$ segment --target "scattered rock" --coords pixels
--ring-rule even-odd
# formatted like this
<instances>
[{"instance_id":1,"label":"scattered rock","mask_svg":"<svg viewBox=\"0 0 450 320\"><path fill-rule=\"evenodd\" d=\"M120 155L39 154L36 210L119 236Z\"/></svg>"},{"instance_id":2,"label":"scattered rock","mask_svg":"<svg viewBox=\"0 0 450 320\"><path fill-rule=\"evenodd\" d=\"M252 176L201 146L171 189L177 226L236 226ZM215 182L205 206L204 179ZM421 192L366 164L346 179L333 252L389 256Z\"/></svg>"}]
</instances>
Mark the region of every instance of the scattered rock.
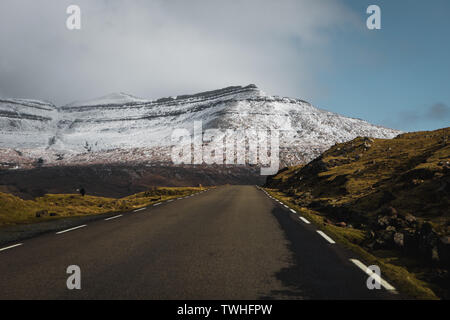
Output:
<instances>
[{"instance_id":1,"label":"scattered rock","mask_svg":"<svg viewBox=\"0 0 450 320\"><path fill-rule=\"evenodd\" d=\"M40 210L39 212L38 210L35 214L35 215L37 218L42 217L46 215L48 215L48 211L46 210Z\"/></svg>"},{"instance_id":2,"label":"scattered rock","mask_svg":"<svg viewBox=\"0 0 450 320\"><path fill-rule=\"evenodd\" d=\"M397 229L393 226L388 226L385 230L389 232L395 232L396 230Z\"/></svg>"},{"instance_id":3,"label":"scattered rock","mask_svg":"<svg viewBox=\"0 0 450 320\"><path fill-rule=\"evenodd\" d=\"M438 250L438 255L440 259L440 261L444 266L449 267L450 265L450 236L440 237L437 248Z\"/></svg>"},{"instance_id":4,"label":"scattered rock","mask_svg":"<svg viewBox=\"0 0 450 320\"><path fill-rule=\"evenodd\" d=\"M397 246L402 247L404 247L404 235L405 234L401 233L398 232L394 234L394 242Z\"/></svg>"},{"instance_id":5,"label":"scattered rock","mask_svg":"<svg viewBox=\"0 0 450 320\"><path fill-rule=\"evenodd\" d=\"M417 226L417 220L413 215L409 214L408 213L405 217L405 220L408 225L408 226L412 227Z\"/></svg>"},{"instance_id":6,"label":"scattered rock","mask_svg":"<svg viewBox=\"0 0 450 320\"><path fill-rule=\"evenodd\" d=\"M392 207L388 207L381 212L385 215L392 216L390 217L394 216L397 216L398 213L396 209Z\"/></svg>"},{"instance_id":7,"label":"scattered rock","mask_svg":"<svg viewBox=\"0 0 450 320\"><path fill-rule=\"evenodd\" d=\"M379 227L383 228L387 227L390 223L390 220L388 216L381 216L379 217L378 218L377 223Z\"/></svg>"}]
</instances>

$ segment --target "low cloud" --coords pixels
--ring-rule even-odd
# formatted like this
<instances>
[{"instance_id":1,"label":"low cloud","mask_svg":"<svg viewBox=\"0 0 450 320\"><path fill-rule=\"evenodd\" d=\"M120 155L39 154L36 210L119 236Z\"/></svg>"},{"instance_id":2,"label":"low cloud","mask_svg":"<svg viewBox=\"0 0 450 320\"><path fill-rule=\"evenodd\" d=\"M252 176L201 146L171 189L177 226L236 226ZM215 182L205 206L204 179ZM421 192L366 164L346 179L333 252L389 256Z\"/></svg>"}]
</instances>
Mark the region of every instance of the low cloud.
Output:
<instances>
[{"instance_id":1,"label":"low cloud","mask_svg":"<svg viewBox=\"0 0 450 320\"><path fill-rule=\"evenodd\" d=\"M190 1L140 0L120 1L92 0L1 0L0 5L0 42L2 46L0 57L0 92L3 96L47 99L59 104L90 98L121 91L147 98L189 93L232 85L255 83L268 93L312 99L323 91L315 77L334 60L333 55L327 48L330 40L330 31L346 28L354 29L360 18L342 3L332 0L262 0L226 1L194 0ZM78 31L66 30L66 7L75 3L81 7L82 29Z\"/></svg>"},{"instance_id":2,"label":"low cloud","mask_svg":"<svg viewBox=\"0 0 450 320\"><path fill-rule=\"evenodd\" d=\"M429 119L434 120L449 119L450 117L450 107L447 105L443 103L436 103L430 107L426 115Z\"/></svg>"},{"instance_id":3,"label":"low cloud","mask_svg":"<svg viewBox=\"0 0 450 320\"><path fill-rule=\"evenodd\" d=\"M386 125L395 128L402 130L408 130L408 128L417 127L423 127L425 125L429 126L431 123L432 127L439 128L444 126L448 126L450 119L450 108L447 104L443 103L434 103L424 108L417 110L413 110L403 111L398 114L396 118L390 119L385 120Z\"/></svg>"}]
</instances>

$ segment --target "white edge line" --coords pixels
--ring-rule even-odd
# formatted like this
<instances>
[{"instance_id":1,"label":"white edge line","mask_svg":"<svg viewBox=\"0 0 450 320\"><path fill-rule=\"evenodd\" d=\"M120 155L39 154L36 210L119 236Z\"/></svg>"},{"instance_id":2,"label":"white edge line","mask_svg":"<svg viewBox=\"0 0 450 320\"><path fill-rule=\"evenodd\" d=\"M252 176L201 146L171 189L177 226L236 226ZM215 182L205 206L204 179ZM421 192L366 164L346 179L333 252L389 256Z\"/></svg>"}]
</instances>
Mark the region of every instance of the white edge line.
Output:
<instances>
[{"instance_id":1,"label":"white edge line","mask_svg":"<svg viewBox=\"0 0 450 320\"><path fill-rule=\"evenodd\" d=\"M60 234L75 230L81 228L88 226L86 225L82 225L72 228L57 232L56 234Z\"/></svg>"},{"instance_id":2,"label":"white edge line","mask_svg":"<svg viewBox=\"0 0 450 320\"><path fill-rule=\"evenodd\" d=\"M375 281L382 285L385 289L395 294L397 294L398 293L395 288L377 274L372 272L371 270L360 261L357 259L350 259L351 263L352 262L368 275L372 277Z\"/></svg>"},{"instance_id":3,"label":"white edge line","mask_svg":"<svg viewBox=\"0 0 450 320\"><path fill-rule=\"evenodd\" d=\"M104 219L106 221L112 220L123 216L121 213L120 215L118 215Z\"/></svg>"},{"instance_id":4,"label":"white edge line","mask_svg":"<svg viewBox=\"0 0 450 320\"><path fill-rule=\"evenodd\" d=\"M157 203L152 206L157 206L161 204L161 202L159 203Z\"/></svg>"},{"instance_id":5,"label":"white edge line","mask_svg":"<svg viewBox=\"0 0 450 320\"><path fill-rule=\"evenodd\" d=\"M0 252L3 251L14 248L15 247L17 247L23 245L23 243L21 243L13 245L3 248L0 249Z\"/></svg>"},{"instance_id":6,"label":"white edge line","mask_svg":"<svg viewBox=\"0 0 450 320\"><path fill-rule=\"evenodd\" d=\"M295 214L297 213L295 210L291 209L290 210L291 212Z\"/></svg>"},{"instance_id":7,"label":"white edge line","mask_svg":"<svg viewBox=\"0 0 450 320\"><path fill-rule=\"evenodd\" d=\"M323 232L321 230L317 230L318 235L319 234L326 240L330 243L333 244L335 244L335 241Z\"/></svg>"},{"instance_id":8,"label":"white edge line","mask_svg":"<svg viewBox=\"0 0 450 320\"><path fill-rule=\"evenodd\" d=\"M299 216L299 219L303 221L304 223L309 224L310 224L310 221L309 221L303 217Z\"/></svg>"},{"instance_id":9,"label":"white edge line","mask_svg":"<svg viewBox=\"0 0 450 320\"><path fill-rule=\"evenodd\" d=\"M133 212L137 212L147 209L145 206L144 208L140 208L133 211Z\"/></svg>"}]
</instances>

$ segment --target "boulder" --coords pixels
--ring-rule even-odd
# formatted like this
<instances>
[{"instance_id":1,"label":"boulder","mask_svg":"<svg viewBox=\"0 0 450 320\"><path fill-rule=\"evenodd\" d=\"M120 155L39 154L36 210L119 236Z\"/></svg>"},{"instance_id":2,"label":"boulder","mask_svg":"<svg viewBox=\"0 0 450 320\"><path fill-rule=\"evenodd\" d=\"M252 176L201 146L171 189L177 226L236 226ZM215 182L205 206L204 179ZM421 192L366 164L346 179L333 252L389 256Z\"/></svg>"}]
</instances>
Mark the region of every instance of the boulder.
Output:
<instances>
[{"instance_id":1,"label":"boulder","mask_svg":"<svg viewBox=\"0 0 450 320\"><path fill-rule=\"evenodd\" d=\"M399 232L396 232L394 235L394 243L399 247L403 248L404 246L404 234Z\"/></svg>"},{"instance_id":2,"label":"boulder","mask_svg":"<svg viewBox=\"0 0 450 320\"><path fill-rule=\"evenodd\" d=\"M437 246L438 254L440 262L441 263L445 266L448 267L450 266L450 236L445 236L440 238Z\"/></svg>"},{"instance_id":3,"label":"boulder","mask_svg":"<svg viewBox=\"0 0 450 320\"><path fill-rule=\"evenodd\" d=\"M390 207L385 208L382 212L382 214L392 217L397 216L398 213L396 209L395 208L390 206Z\"/></svg>"},{"instance_id":4,"label":"boulder","mask_svg":"<svg viewBox=\"0 0 450 320\"><path fill-rule=\"evenodd\" d=\"M407 214L405 217L405 221L406 223L409 227L413 227L417 226L418 222L417 224L417 219L412 215L411 214Z\"/></svg>"},{"instance_id":5,"label":"boulder","mask_svg":"<svg viewBox=\"0 0 450 320\"><path fill-rule=\"evenodd\" d=\"M395 226L387 226L385 230L389 232L395 232L396 230Z\"/></svg>"},{"instance_id":6,"label":"boulder","mask_svg":"<svg viewBox=\"0 0 450 320\"><path fill-rule=\"evenodd\" d=\"M390 226L390 218L387 216L379 216L377 220L377 226L380 228L386 228L389 224Z\"/></svg>"},{"instance_id":7,"label":"boulder","mask_svg":"<svg viewBox=\"0 0 450 320\"><path fill-rule=\"evenodd\" d=\"M39 212L38 210L35 214L35 215L37 218L42 217L46 215L48 215L48 211L46 210L40 210Z\"/></svg>"}]
</instances>

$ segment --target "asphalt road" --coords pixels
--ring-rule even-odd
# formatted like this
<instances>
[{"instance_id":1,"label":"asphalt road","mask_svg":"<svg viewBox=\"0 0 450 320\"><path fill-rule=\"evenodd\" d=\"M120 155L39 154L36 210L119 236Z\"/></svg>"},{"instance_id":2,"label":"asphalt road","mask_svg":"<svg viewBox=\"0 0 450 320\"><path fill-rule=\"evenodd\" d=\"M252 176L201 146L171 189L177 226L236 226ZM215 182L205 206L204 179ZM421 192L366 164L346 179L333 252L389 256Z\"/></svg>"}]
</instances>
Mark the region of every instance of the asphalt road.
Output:
<instances>
[{"instance_id":1,"label":"asphalt road","mask_svg":"<svg viewBox=\"0 0 450 320\"><path fill-rule=\"evenodd\" d=\"M317 232L316 227L301 220L297 214L270 198L262 191L253 186L225 186L187 198L167 202L138 211L90 222L86 226L63 233L50 233L23 241L22 245L5 249L0 247L0 299L394 299L396 295L386 290L369 290L366 285L367 275L350 260L356 256L343 249L339 244L331 243ZM65 272L69 265L78 265L81 270L81 290L69 290L65 284L69 275Z\"/></svg>"}]
</instances>

